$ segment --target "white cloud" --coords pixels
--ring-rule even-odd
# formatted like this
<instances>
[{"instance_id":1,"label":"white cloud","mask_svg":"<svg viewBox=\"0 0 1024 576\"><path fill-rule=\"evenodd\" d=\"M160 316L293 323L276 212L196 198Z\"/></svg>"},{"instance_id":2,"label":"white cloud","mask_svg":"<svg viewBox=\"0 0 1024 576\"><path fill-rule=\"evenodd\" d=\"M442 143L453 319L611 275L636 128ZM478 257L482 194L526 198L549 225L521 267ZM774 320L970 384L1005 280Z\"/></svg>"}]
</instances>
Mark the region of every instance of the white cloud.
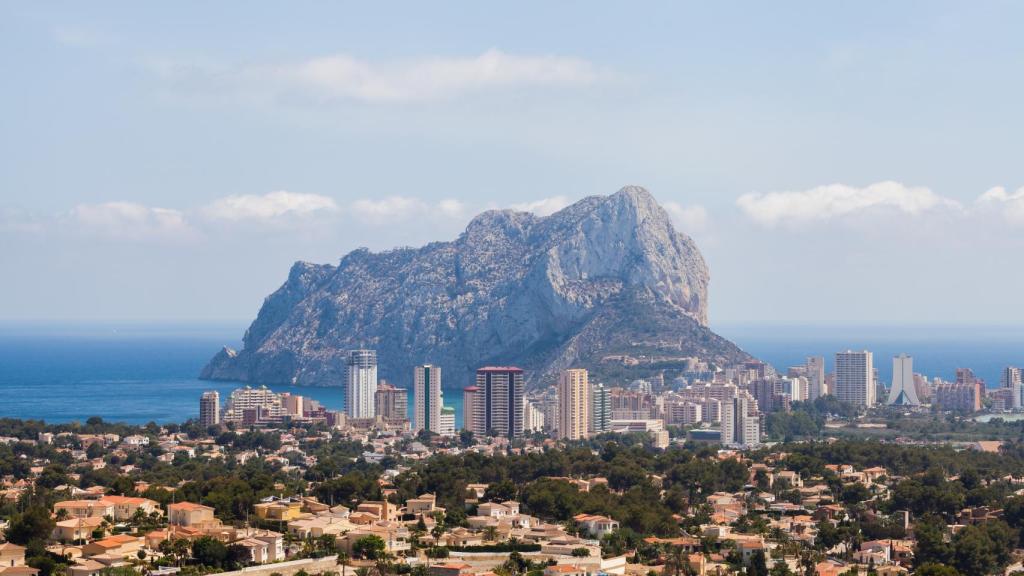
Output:
<instances>
[{"instance_id":1,"label":"white cloud","mask_svg":"<svg viewBox=\"0 0 1024 576\"><path fill-rule=\"evenodd\" d=\"M383 221L390 220L395 221L407 219L416 216L422 216L452 218L459 218L465 215L466 206L461 202L454 199L445 199L433 204L418 198L399 196L390 196L378 200L372 199L360 199L353 202L350 208L355 215L377 221Z\"/></svg>"},{"instance_id":2,"label":"white cloud","mask_svg":"<svg viewBox=\"0 0 1024 576\"><path fill-rule=\"evenodd\" d=\"M602 76L594 65L583 59L551 55L531 56L508 54L495 48L472 57L433 57L399 61L375 62L360 59L348 54L335 54L287 64L227 67L198 62L155 61L149 67L167 82L179 87L191 85L201 89L236 90L249 97L257 95L288 96L298 95L321 100L351 100L369 102L401 102L448 99L483 90L523 87L555 87L590 85Z\"/></svg>"},{"instance_id":3,"label":"white cloud","mask_svg":"<svg viewBox=\"0 0 1024 576\"><path fill-rule=\"evenodd\" d=\"M708 215L707 211L703 206L699 205L684 206L675 202L664 202L663 206L675 223L685 232L698 232L704 230L708 224Z\"/></svg>"},{"instance_id":4,"label":"white cloud","mask_svg":"<svg viewBox=\"0 0 1024 576\"><path fill-rule=\"evenodd\" d=\"M990 189L977 198L976 205L983 210L994 210L1000 212L1004 219L1014 224L1024 224L1024 188L1020 188L1015 192L1010 193L1003 187L999 186Z\"/></svg>"},{"instance_id":5,"label":"white cloud","mask_svg":"<svg viewBox=\"0 0 1024 576\"><path fill-rule=\"evenodd\" d=\"M338 206L332 198L315 194L298 193L286 191L276 191L262 195L234 195L218 199L202 209L204 215L211 219L237 221L246 220L268 220L288 216L304 216L319 212L332 212L337 210Z\"/></svg>"},{"instance_id":6,"label":"white cloud","mask_svg":"<svg viewBox=\"0 0 1024 576\"><path fill-rule=\"evenodd\" d=\"M517 211L527 212L531 212L539 216L548 216L568 206L570 202L565 196L555 196L531 202L512 204L511 208Z\"/></svg>"},{"instance_id":7,"label":"white cloud","mask_svg":"<svg viewBox=\"0 0 1024 576\"><path fill-rule=\"evenodd\" d=\"M745 214L756 222L769 226L787 223L802 223L828 220L874 209L890 209L912 216L939 209L962 210L962 205L954 200L943 197L924 187L909 187L897 182L884 181L861 188L838 184L817 187L809 190L765 193L751 193L740 196L736 203Z\"/></svg>"},{"instance_id":8,"label":"white cloud","mask_svg":"<svg viewBox=\"0 0 1024 576\"><path fill-rule=\"evenodd\" d=\"M135 239L154 238L185 239L193 236L195 232L185 219L184 215L181 211L167 208L151 207L131 202L109 202L97 204L80 204L71 210L72 217L87 231L100 235L116 238Z\"/></svg>"}]
</instances>

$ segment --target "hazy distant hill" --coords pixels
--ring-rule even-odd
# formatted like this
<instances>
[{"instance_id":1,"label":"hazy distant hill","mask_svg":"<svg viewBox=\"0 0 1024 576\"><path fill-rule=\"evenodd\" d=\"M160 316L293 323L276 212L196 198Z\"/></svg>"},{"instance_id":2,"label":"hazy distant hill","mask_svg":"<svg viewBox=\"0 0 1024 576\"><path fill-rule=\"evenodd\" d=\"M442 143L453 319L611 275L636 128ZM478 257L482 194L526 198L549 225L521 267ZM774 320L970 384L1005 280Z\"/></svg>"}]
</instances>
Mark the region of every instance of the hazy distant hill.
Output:
<instances>
[{"instance_id":1,"label":"hazy distant hill","mask_svg":"<svg viewBox=\"0 0 1024 576\"><path fill-rule=\"evenodd\" d=\"M428 362L443 366L446 388L467 385L475 368L487 364L513 364L526 368L530 385L550 384L559 369L581 365L610 376L623 365L600 360L609 355L647 355L665 358L658 364L644 364L625 371L634 378L664 367L672 368L677 358L695 355L719 365L748 358L744 352L706 327L708 271L699 250L689 237L675 230L667 214L643 187L627 187L608 197L588 197L546 218L509 210L480 213L455 241L374 253L362 248L346 255L337 266L296 262L283 286L267 298L246 334L242 351L223 350L204 369L200 377L274 384L337 385L343 381L345 350L362 347L377 349L381 376L402 385L410 384L413 365Z\"/></svg>"}]
</instances>

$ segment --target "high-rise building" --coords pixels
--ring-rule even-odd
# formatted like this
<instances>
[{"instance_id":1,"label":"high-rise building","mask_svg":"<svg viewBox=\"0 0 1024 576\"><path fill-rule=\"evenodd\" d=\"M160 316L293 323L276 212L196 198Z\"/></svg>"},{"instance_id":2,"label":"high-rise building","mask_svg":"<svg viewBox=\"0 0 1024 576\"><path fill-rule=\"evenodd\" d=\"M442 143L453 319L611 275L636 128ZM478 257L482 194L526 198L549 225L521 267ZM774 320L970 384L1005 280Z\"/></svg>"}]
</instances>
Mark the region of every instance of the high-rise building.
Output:
<instances>
[{"instance_id":1,"label":"high-rise building","mask_svg":"<svg viewBox=\"0 0 1024 576\"><path fill-rule=\"evenodd\" d=\"M1000 383L1002 388L1008 390L1011 400L1008 407L1009 409L1020 410L1024 404L1024 398L1021 397L1024 392L1024 376L1020 367L1008 366L1001 373Z\"/></svg>"},{"instance_id":2,"label":"high-rise building","mask_svg":"<svg viewBox=\"0 0 1024 576\"><path fill-rule=\"evenodd\" d=\"M479 429L476 420L476 414L482 411L483 396L481 392L481 388L477 386L470 386L463 389L463 429L474 432Z\"/></svg>"},{"instance_id":3,"label":"high-rise building","mask_svg":"<svg viewBox=\"0 0 1024 576\"><path fill-rule=\"evenodd\" d=\"M378 384L375 394L375 415L393 421L408 419L408 391L404 388L400 388L382 380Z\"/></svg>"},{"instance_id":4,"label":"high-rise building","mask_svg":"<svg viewBox=\"0 0 1024 576\"><path fill-rule=\"evenodd\" d=\"M808 400L808 382L806 376L797 376L795 377L788 377L781 380L782 394L789 396L790 400L795 401L804 401Z\"/></svg>"},{"instance_id":5,"label":"high-rise building","mask_svg":"<svg viewBox=\"0 0 1024 576\"><path fill-rule=\"evenodd\" d=\"M753 399L747 392L740 392L734 397L721 403L721 426L720 441L722 445L732 447L749 447L758 445L760 441L760 418L753 404Z\"/></svg>"},{"instance_id":6,"label":"high-rise building","mask_svg":"<svg viewBox=\"0 0 1024 576\"><path fill-rule=\"evenodd\" d=\"M975 374L972 369L968 368L957 368L955 372L956 378L955 382L958 384L967 384L972 383L978 380Z\"/></svg>"},{"instance_id":7,"label":"high-rise building","mask_svg":"<svg viewBox=\"0 0 1024 576\"><path fill-rule=\"evenodd\" d=\"M806 365L806 374L808 381L808 390L807 399L812 402L818 398L829 393L827 389L825 377L825 359L821 356L813 356L807 358Z\"/></svg>"},{"instance_id":8,"label":"high-rise building","mask_svg":"<svg viewBox=\"0 0 1024 576\"><path fill-rule=\"evenodd\" d=\"M524 429L523 403L524 385L523 369L512 367L485 367L477 370L476 383L478 398L474 398L471 430L478 436L493 435L515 438L522 437Z\"/></svg>"},{"instance_id":9,"label":"high-rise building","mask_svg":"<svg viewBox=\"0 0 1024 576\"><path fill-rule=\"evenodd\" d=\"M563 439L576 440L587 437L590 429L590 416L591 404L590 393L591 389L587 369L571 369L562 371L559 378L558 388L559 412L558 437Z\"/></svg>"},{"instance_id":10,"label":"high-rise building","mask_svg":"<svg viewBox=\"0 0 1024 576\"><path fill-rule=\"evenodd\" d=\"M426 430L440 434L441 427L440 420L443 404L441 377L441 367L428 364L414 367L414 431Z\"/></svg>"},{"instance_id":11,"label":"high-rise building","mask_svg":"<svg viewBox=\"0 0 1024 576\"><path fill-rule=\"evenodd\" d=\"M199 422L201 426L206 427L214 426L220 424L221 419L220 408L219 392L215 391L206 391L201 396L200 401Z\"/></svg>"},{"instance_id":12,"label":"high-rise building","mask_svg":"<svg viewBox=\"0 0 1024 576\"><path fill-rule=\"evenodd\" d=\"M912 357L905 354L901 354L893 358L893 368L892 385L889 392L887 405L906 406L919 406L920 402L918 397L914 378Z\"/></svg>"},{"instance_id":13,"label":"high-rise building","mask_svg":"<svg viewBox=\"0 0 1024 576\"><path fill-rule=\"evenodd\" d=\"M539 404L527 399L524 408L524 430L529 433L542 432L547 428L544 413Z\"/></svg>"},{"instance_id":14,"label":"high-rise building","mask_svg":"<svg viewBox=\"0 0 1024 576\"><path fill-rule=\"evenodd\" d=\"M610 392L609 388L600 383L594 383L591 388L591 409L590 428L589 432L593 434L600 434L609 430L611 419L611 405Z\"/></svg>"},{"instance_id":15,"label":"high-rise building","mask_svg":"<svg viewBox=\"0 0 1024 576\"><path fill-rule=\"evenodd\" d=\"M455 436L455 411L454 407L444 406L441 409L438 420L438 434L442 436Z\"/></svg>"},{"instance_id":16,"label":"high-rise building","mask_svg":"<svg viewBox=\"0 0 1024 576\"><path fill-rule=\"evenodd\" d=\"M980 411L982 406L982 382L976 379L966 380L962 382L942 382L934 387L934 403L940 410L967 413Z\"/></svg>"},{"instance_id":17,"label":"high-rise building","mask_svg":"<svg viewBox=\"0 0 1024 576\"><path fill-rule=\"evenodd\" d=\"M837 353L835 359L835 396L840 400L856 406L870 407L874 405L876 390L875 386L872 353L868 351L849 351Z\"/></svg>"},{"instance_id":18,"label":"high-rise building","mask_svg":"<svg viewBox=\"0 0 1024 576\"><path fill-rule=\"evenodd\" d=\"M747 389L757 402L759 410L766 413L780 411L789 411L791 397L784 394L782 381L767 378L754 380L747 384Z\"/></svg>"},{"instance_id":19,"label":"high-rise building","mask_svg":"<svg viewBox=\"0 0 1024 576\"><path fill-rule=\"evenodd\" d=\"M374 418L375 414L375 395L377 388L377 363L376 350L351 350L347 360L346 405L346 413L349 418L358 419Z\"/></svg>"},{"instance_id":20,"label":"high-rise building","mask_svg":"<svg viewBox=\"0 0 1024 576\"><path fill-rule=\"evenodd\" d=\"M652 418L655 407L654 397L651 393L640 390L629 390L621 388L612 388L610 392L611 420L639 420Z\"/></svg>"},{"instance_id":21,"label":"high-rise building","mask_svg":"<svg viewBox=\"0 0 1024 576\"><path fill-rule=\"evenodd\" d=\"M304 397L299 395L295 395L288 393L281 393L281 402L283 411L285 415L293 417L302 417L304 414Z\"/></svg>"}]
</instances>

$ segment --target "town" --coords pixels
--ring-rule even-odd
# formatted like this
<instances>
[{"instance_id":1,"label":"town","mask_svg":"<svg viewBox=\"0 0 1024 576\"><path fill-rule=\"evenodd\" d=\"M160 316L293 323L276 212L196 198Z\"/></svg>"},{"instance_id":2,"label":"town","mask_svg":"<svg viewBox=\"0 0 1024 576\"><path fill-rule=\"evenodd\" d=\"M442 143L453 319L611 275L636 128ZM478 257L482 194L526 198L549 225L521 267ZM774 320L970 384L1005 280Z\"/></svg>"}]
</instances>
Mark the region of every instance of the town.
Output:
<instances>
[{"instance_id":1,"label":"town","mask_svg":"<svg viewBox=\"0 0 1024 576\"><path fill-rule=\"evenodd\" d=\"M222 406L218 392L203 393L197 419L178 425L133 427L93 418L84 423L49 425L36 421L0 420L1 576L111 576L231 573L261 576L345 575L520 576L795 574L803 575L986 574L1024 570L1024 551L1017 551L1024 519L1024 429L1013 422L971 420L970 413L1020 408L1020 370L1007 368L1002 387L989 391L968 369L957 370L955 383L915 375L909 355L895 356L892 386L879 385L870 352L839 352L831 374L820 356L780 374L759 361L718 369L694 359L673 379L638 380L617 388L590 381L587 369L565 369L551 388L526 394L523 369L485 366L462 392L462 427L457 429L454 409L444 405L441 367L418 365L411 376L412 408L409 419L409 390L378 380L374 350L351 351L345 383L346 410L333 413L309 398L248 386L236 389Z\"/></svg>"}]
</instances>

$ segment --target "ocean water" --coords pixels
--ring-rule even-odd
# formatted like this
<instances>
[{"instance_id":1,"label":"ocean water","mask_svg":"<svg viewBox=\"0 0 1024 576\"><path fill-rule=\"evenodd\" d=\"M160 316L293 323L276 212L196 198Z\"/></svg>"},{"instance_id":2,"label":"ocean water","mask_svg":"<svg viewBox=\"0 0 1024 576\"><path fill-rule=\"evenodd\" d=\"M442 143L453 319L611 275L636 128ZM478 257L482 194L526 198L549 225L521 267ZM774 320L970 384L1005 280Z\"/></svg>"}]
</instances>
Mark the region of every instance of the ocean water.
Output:
<instances>
[{"instance_id":1,"label":"ocean water","mask_svg":"<svg viewBox=\"0 0 1024 576\"><path fill-rule=\"evenodd\" d=\"M207 361L225 345L239 348L244 326L228 325L108 325L81 326L37 325L0 325L0 417L41 419L55 423L83 421L92 416L102 416L105 420L137 424L178 422L197 417L199 396L206 390L218 390L223 401L240 383L202 381L196 377ZM288 392L317 400L329 409L342 410L345 404L342 387L311 387L270 385L275 392ZM457 426L461 424L462 395L460 389L445 392L444 403L456 409ZM409 408L411 413L413 401L410 389ZM395 383L410 388L412 383Z\"/></svg>"},{"instance_id":2,"label":"ocean water","mask_svg":"<svg viewBox=\"0 0 1024 576\"><path fill-rule=\"evenodd\" d=\"M92 416L130 423L185 421L198 415L198 399L202 391L216 389L225 398L239 383L199 381L196 377L203 365L225 344L238 347L243 325L106 325L81 326L35 325L0 325L0 417L44 419L49 422L83 421ZM1024 365L1024 327L858 327L720 326L715 328L749 352L783 370L788 366L803 363L806 355L824 355L830 367L833 353L849 348L873 350L880 377L887 382L891 379L891 356L905 351L915 357L915 372L951 379L957 367L970 367L991 386L998 386L1000 370L1007 365ZM288 392L314 398L330 409L343 409L343 389L271 386L276 392ZM445 403L456 410L457 420L461 420L461 388L445 390ZM408 388L411 382L394 382Z\"/></svg>"},{"instance_id":3,"label":"ocean water","mask_svg":"<svg viewBox=\"0 0 1024 576\"><path fill-rule=\"evenodd\" d=\"M841 326L837 327L805 326L728 325L715 327L718 333L730 339L752 355L770 363L784 373L786 367L803 364L809 355L825 356L827 370L832 371L835 352L849 350L870 350L873 354L873 363L882 382L892 383L892 357L905 352L913 357L915 372L948 380L954 379L956 368L971 368L977 376L985 380L987 387L998 387L1001 370L1007 366L1024 366L1024 326Z\"/></svg>"}]
</instances>

